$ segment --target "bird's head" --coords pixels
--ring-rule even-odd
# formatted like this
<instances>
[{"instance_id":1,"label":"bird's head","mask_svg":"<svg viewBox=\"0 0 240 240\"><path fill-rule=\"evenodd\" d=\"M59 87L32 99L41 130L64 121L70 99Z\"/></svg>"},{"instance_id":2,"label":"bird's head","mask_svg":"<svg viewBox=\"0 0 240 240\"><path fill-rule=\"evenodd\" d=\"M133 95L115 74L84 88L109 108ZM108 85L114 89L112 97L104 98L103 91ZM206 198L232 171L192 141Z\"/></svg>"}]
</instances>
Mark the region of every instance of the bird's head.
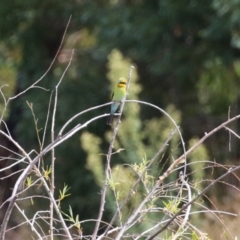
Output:
<instances>
[{"instance_id":1,"label":"bird's head","mask_svg":"<svg viewBox=\"0 0 240 240\"><path fill-rule=\"evenodd\" d=\"M118 85L119 84L125 84L126 86L127 80L127 79L123 77L122 77L120 78L119 79Z\"/></svg>"}]
</instances>

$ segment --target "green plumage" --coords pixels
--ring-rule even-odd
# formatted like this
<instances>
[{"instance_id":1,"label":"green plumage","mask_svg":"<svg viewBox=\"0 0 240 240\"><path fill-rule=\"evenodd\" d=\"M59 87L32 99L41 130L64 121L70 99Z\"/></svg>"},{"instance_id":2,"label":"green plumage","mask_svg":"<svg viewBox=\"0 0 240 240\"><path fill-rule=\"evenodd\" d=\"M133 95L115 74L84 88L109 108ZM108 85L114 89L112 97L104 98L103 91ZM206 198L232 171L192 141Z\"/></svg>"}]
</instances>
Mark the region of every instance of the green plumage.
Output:
<instances>
[{"instance_id":1,"label":"green plumage","mask_svg":"<svg viewBox=\"0 0 240 240\"><path fill-rule=\"evenodd\" d=\"M126 86L127 80L124 78L120 78L119 81L114 88L112 96L112 100L113 102L111 106L110 116L108 117L107 124L110 125L112 124L115 112L116 112L120 105L123 100L125 99L126 95Z\"/></svg>"}]
</instances>

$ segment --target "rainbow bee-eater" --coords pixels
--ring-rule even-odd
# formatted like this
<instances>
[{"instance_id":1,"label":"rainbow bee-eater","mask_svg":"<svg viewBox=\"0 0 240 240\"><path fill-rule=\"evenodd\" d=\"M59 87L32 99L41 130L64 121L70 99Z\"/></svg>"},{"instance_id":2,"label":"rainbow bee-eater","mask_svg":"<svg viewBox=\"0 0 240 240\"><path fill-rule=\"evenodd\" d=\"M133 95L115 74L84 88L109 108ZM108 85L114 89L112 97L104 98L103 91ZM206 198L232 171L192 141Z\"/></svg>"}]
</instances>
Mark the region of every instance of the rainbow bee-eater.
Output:
<instances>
[{"instance_id":1,"label":"rainbow bee-eater","mask_svg":"<svg viewBox=\"0 0 240 240\"><path fill-rule=\"evenodd\" d=\"M116 112L120 105L123 100L125 100L126 94L127 93L126 90L127 80L125 78L121 77L118 82L114 88L112 95L112 99L113 103L112 102L110 114L108 118L107 123L109 125L111 125L113 121L115 112Z\"/></svg>"}]
</instances>

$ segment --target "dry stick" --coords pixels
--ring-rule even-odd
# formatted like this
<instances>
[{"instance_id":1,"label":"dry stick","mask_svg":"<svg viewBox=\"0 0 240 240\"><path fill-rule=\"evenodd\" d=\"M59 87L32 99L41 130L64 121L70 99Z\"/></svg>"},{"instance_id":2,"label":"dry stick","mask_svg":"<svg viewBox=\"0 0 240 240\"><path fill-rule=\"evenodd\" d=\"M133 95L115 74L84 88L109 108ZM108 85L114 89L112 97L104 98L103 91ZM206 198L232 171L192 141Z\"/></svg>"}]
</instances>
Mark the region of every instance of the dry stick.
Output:
<instances>
[{"instance_id":1,"label":"dry stick","mask_svg":"<svg viewBox=\"0 0 240 240\"><path fill-rule=\"evenodd\" d=\"M63 34L63 36L59 47L55 56L46 72L36 81L30 86L29 87L18 94L8 99L11 100L12 100L16 98L25 93L32 88L33 88L37 87L35 85L41 81L48 73L52 67L62 47L65 37L67 30L71 21L71 17L73 16L70 16L68 21L67 24L67 25ZM40 88L39 86L38 88Z\"/></svg>"},{"instance_id":2,"label":"dry stick","mask_svg":"<svg viewBox=\"0 0 240 240\"><path fill-rule=\"evenodd\" d=\"M58 137L54 142L54 143L49 144L39 155L34 158L36 159L31 160L29 156L21 147L18 143L4 132L0 130L0 133L13 143L23 154L28 159L30 163L27 167L19 177L15 185L13 190L12 195L7 201L9 201L10 202L7 210L5 214L3 222L1 226L0 237L1 240L5 239L4 238L7 225L10 216L17 198L21 191L23 183L26 180L27 176L31 171L37 162L48 152L53 148L57 146L69 138L74 134L81 129L85 127L90 123L100 118L105 117L106 117L106 113L102 115L98 116L88 121L84 124L76 127L71 130L63 136L62 137ZM64 230L66 231L68 236L70 237L71 240L71 236L69 233L64 221L58 208L57 204L54 204L54 207L63 225ZM50 197L54 201L53 197L50 193L50 189L48 192ZM44 184L45 187L48 188L47 184ZM98 106L103 108L103 105ZM98 107L95 107L91 109L95 109ZM107 104L103 104L105 105L109 105L108 102Z\"/></svg>"},{"instance_id":3,"label":"dry stick","mask_svg":"<svg viewBox=\"0 0 240 240\"><path fill-rule=\"evenodd\" d=\"M107 116L104 114L99 116L98 116L91 119L84 124L80 126L75 127L72 129L67 133L61 137L58 137L54 142L50 144L42 150L42 152L32 160L31 159L21 146L4 132L0 129L0 133L13 143L23 154L29 161L30 163L24 170L16 182L14 188L12 192L12 196L5 202L9 201L9 205L4 217L1 227L0 232L0 240L4 240L7 225L15 203L19 194L21 193L22 187L22 186L28 175L32 170L39 160L40 159L53 148L54 148L60 144L65 141L77 132L88 125L90 123L96 120ZM60 220L64 230L66 234L70 240L72 239L71 235L69 232L64 220L54 199L50 191L46 182L45 182L43 177L42 176L42 180L46 189L48 189L47 191L51 200L53 201L55 210Z\"/></svg>"},{"instance_id":4,"label":"dry stick","mask_svg":"<svg viewBox=\"0 0 240 240\"><path fill-rule=\"evenodd\" d=\"M189 218L191 207L191 206L190 204L187 208L187 210L185 214L184 219L181 224L178 228L178 229L177 233L173 236L172 240L174 240L178 238L183 232L178 233L179 230L183 229L184 232L184 227L187 223L188 218ZM188 183L184 178L184 176L182 172L180 172L179 177L182 183L186 186L188 194L188 202L191 202L192 198L191 189Z\"/></svg>"},{"instance_id":5,"label":"dry stick","mask_svg":"<svg viewBox=\"0 0 240 240\"><path fill-rule=\"evenodd\" d=\"M154 192L155 189L162 183L165 178L169 176L171 172L174 168L185 160L187 155L190 153L202 143L210 136L222 128L226 125L240 118L240 115L238 115L230 119L208 133L205 133L205 136L202 138L200 140L181 156L173 162L163 175L159 177L159 179L153 188L153 190L147 196L145 200L141 204L133 214L127 221L124 226L120 231L116 239L116 240L121 238L121 237L124 232L134 219L143 206L143 203L146 203L147 201ZM126 102L136 102L151 106L160 110L160 111L164 111L163 110L154 105L150 104L146 102L135 100L126 100Z\"/></svg>"},{"instance_id":6,"label":"dry stick","mask_svg":"<svg viewBox=\"0 0 240 240\"><path fill-rule=\"evenodd\" d=\"M144 235L146 238L146 234L151 231L152 231L160 225L162 225L162 222L161 222L160 222L156 224L149 229L148 229L145 231L140 233L139 236L134 239L135 240L143 239ZM166 220L164 221L163 222L164 222L168 221Z\"/></svg>"},{"instance_id":7,"label":"dry stick","mask_svg":"<svg viewBox=\"0 0 240 240\"><path fill-rule=\"evenodd\" d=\"M204 136L195 144L188 150L186 151L185 155L184 154L174 161L171 165L163 175L159 177L159 183L163 183L162 182L171 172L175 166L179 164L183 159L184 161L184 157L188 155L194 150L208 138L212 135L218 131L223 128L230 123L240 118L240 115L238 115L234 117L223 123L208 133L205 132L205 136Z\"/></svg>"},{"instance_id":8,"label":"dry stick","mask_svg":"<svg viewBox=\"0 0 240 240\"><path fill-rule=\"evenodd\" d=\"M0 147L8 151L8 152L14 154L12 155L16 155L22 158L23 156L20 154L16 152L15 152L12 150L2 145L0 145ZM10 157L1 157L2 159L6 159ZM17 161L20 161L16 158L11 158L14 159ZM4 170L5 169L1 169L0 172ZM35 150L31 150L31 152L33 151Z\"/></svg>"},{"instance_id":9,"label":"dry stick","mask_svg":"<svg viewBox=\"0 0 240 240\"><path fill-rule=\"evenodd\" d=\"M151 190L149 193L137 208L134 212L128 219L121 229L118 234L115 238L115 240L119 240L122 239L122 236L126 230L127 230L129 226L138 216L138 215L143 207L144 207L147 202L151 199L153 195L156 191L159 186L160 185L155 184L155 185Z\"/></svg>"},{"instance_id":10,"label":"dry stick","mask_svg":"<svg viewBox=\"0 0 240 240\"><path fill-rule=\"evenodd\" d=\"M48 185L44 178L45 177L42 177L42 181L44 185L45 188L48 189L48 194L50 198L50 200L53 204L53 206L58 217L62 225L63 229L65 232L65 233L69 240L73 240L71 235L68 229L64 219L58 207L58 204L57 204L55 199L52 193L51 194L51 190L48 187Z\"/></svg>"},{"instance_id":11,"label":"dry stick","mask_svg":"<svg viewBox=\"0 0 240 240\"><path fill-rule=\"evenodd\" d=\"M41 178L36 180L36 182L40 180L41 180L48 193L50 193L50 189L49 189L47 184L43 176L41 176L41 172L37 169L34 170L36 170L38 175L42 177ZM50 196L50 198L54 203L56 207L57 205L55 201L55 199L52 199L54 198ZM19 146L19 150L23 152L25 151L17 144L14 145ZM23 185L23 181L20 183L15 185L15 186L17 185L21 187ZM26 155L27 157L31 164L31 159L29 158L29 154L26 153ZM9 216L10 216L12 209L8 208L9 212ZM1 229L1 234L5 234L6 233L2 231L3 227L3 225ZM22 193L28 189L29 188L27 188L20 192ZM62 220L60 217L60 220L65 224L63 217ZM3 223L7 225L7 224L8 223L3 220ZM7 218L5 213L5 218L3 219L8 219ZM14 190L12 195L13 197L14 195ZM61 215L59 211L58 213L57 213L59 217L59 213ZM66 230L67 230L66 224L65 226ZM10 203L9 205L11 204L11 200L10 199ZM14 140L12 140L10 141L14 142ZM4 135L2 132L1 133ZM15 200L14 203L16 202ZM3 238L4 240L4 235ZM10 138L8 139L10 140ZM34 183L33 185L35 185ZM17 199L17 196L16 197Z\"/></svg>"},{"instance_id":12,"label":"dry stick","mask_svg":"<svg viewBox=\"0 0 240 240\"><path fill-rule=\"evenodd\" d=\"M54 142L55 139L54 134L55 120L57 105L58 92L58 88L60 85L67 71L71 64L73 58L74 50L72 50L71 56L69 62L64 71L58 83L55 88L55 98L53 112L52 117L51 136L51 142ZM55 150L56 149L52 148L51 155L51 180L50 187L52 195L54 196L54 192L55 186L54 182L55 178ZM51 200L50 202L50 232L51 240L53 240L53 204Z\"/></svg>"},{"instance_id":13,"label":"dry stick","mask_svg":"<svg viewBox=\"0 0 240 240\"><path fill-rule=\"evenodd\" d=\"M34 86L41 81L48 73L52 67L62 47L64 39L65 39L65 36L68 28L71 21L71 15L69 19L63 35L60 45L55 56L46 72L36 81L30 86L26 89L18 94L12 97L10 97L6 102L4 97L5 105L5 109L9 101L15 99L21 95L25 93L32 88L36 87L41 88L37 86ZM2 120L3 115L2 113L1 120ZM5 224L5 228L6 230L6 226ZM6 233L2 233L0 234L4 234ZM2 94L2 91L1 92ZM10 207L10 204L9 205Z\"/></svg>"},{"instance_id":14,"label":"dry stick","mask_svg":"<svg viewBox=\"0 0 240 240\"><path fill-rule=\"evenodd\" d=\"M2 91L3 86L4 87L8 87L10 85L7 84L5 84L0 87L0 92L2 96L4 101L4 104L6 107L7 103L6 99Z\"/></svg>"},{"instance_id":15,"label":"dry stick","mask_svg":"<svg viewBox=\"0 0 240 240\"><path fill-rule=\"evenodd\" d=\"M53 90L50 95L49 103L48 106L48 110L46 120L44 129L43 133L42 142L42 147L44 146L46 133L47 132L47 128L50 112L52 100L53 92ZM41 149L42 151L42 148Z\"/></svg>"},{"instance_id":16,"label":"dry stick","mask_svg":"<svg viewBox=\"0 0 240 240\"><path fill-rule=\"evenodd\" d=\"M176 166L184 159L184 157L191 153L194 150L201 144L209 137L215 133L219 130L223 128L230 123L240 118L240 115L238 115L234 117L223 123L208 133L205 133L205 136L203 137L194 145L187 151L185 155L180 156L179 158L175 160L163 175L159 177L159 179L157 183L155 184L161 184L166 177L168 177L171 172L174 168ZM204 190L199 194L198 194L196 198L195 198L190 202L182 209L180 210L178 215L184 210L185 210L188 205L193 202L200 196L207 191L208 187ZM174 218L170 219L168 224L166 224L167 226L165 226L163 230L158 231L157 233L152 236L154 237L158 235L158 234L168 227L168 226L175 218L175 215ZM213 181L214 184L216 182L223 178L226 174L224 174L223 177L219 177L217 180ZM209 186L209 187L213 185L212 183ZM234 170L235 172L238 168ZM150 238L148 239L152 239L154 238Z\"/></svg>"},{"instance_id":17,"label":"dry stick","mask_svg":"<svg viewBox=\"0 0 240 240\"><path fill-rule=\"evenodd\" d=\"M124 233L135 219L141 210L150 198L151 198L158 186L157 184L156 184L143 201L130 217L128 219L122 228L119 232L116 238L117 239L121 239L121 238ZM178 132L183 146L183 150L184 154L183 155L185 160L184 163L184 177L186 174L186 155L185 144L181 133L178 127L175 122L169 114L162 109L158 107L155 105L145 102L137 100L126 100L126 102L135 102L153 107L157 109L161 112L165 114L172 122L176 128L176 129ZM182 160L177 163L182 163Z\"/></svg>"},{"instance_id":18,"label":"dry stick","mask_svg":"<svg viewBox=\"0 0 240 240\"><path fill-rule=\"evenodd\" d=\"M8 102L5 97L2 91L3 86L4 87L7 87L9 85L5 84L4 85L0 87L0 92L3 98L4 102L4 107L2 111L2 113L0 119L0 126L2 121L3 120L4 114L7 108Z\"/></svg>"},{"instance_id":19,"label":"dry stick","mask_svg":"<svg viewBox=\"0 0 240 240\"><path fill-rule=\"evenodd\" d=\"M128 88L129 90L130 83L132 72L134 68L134 66L131 66L130 69L127 80L126 92L126 96L125 97L122 101L118 118L116 125L114 128L114 131L110 143L107 156L107 169L106 167L107 173L107 179L109 178L111 174L110 163L112 153L112 149L115 147L113 145L117 134L119 125L121 121L121 117L122 113L125 103L126 97L128 93Z\"/></svg>"},{"instance_id":20,"label":"dry stick","mask_svg":"<svg viewBox=\"0 0 240 240\"><path fill-rule=\"evenodd\" d=\"M39 239L42 239L41 235L39 234L37 230L34 226L34 223L31 222L25 214L23 209L22 211L19 206L15 203L15 206L25 219L27 223L31 226L31 230L37 235Z\"/></svg>"},{"instance_id":21,"label":"dry stick","mask_svg":"<svg viewBox=\"0 0 240 240\"><path fill-rule=\"evenodd\" d=\"M0 237L1 240L4 240L5 236L6 227L9 220L9 218L15 203L15 201L11 201L13 202L10 202L8 208L6 212L1 226ZM1 130L0 129L0 133L13 143L22 153L29 161L30 162L31 162L31 158L29 156L17 142L12 139L12 137L7 134Z\"/></svg>"},{"instance_id":22,"label":"dry stick","mask_svg":"<svg viewBox=\"0 0 240 240\"><path fill-rule=\"evenodd\" d=\"M190 205L192 204L208 190L216 183L227 176L227 175L236 171L240 169L240 166L237 166L237 167L229 169L226 173L219 177L208 185L205 189L201 190L203 191L198 194L198 195L185 205L169 220L162 228L152 235L147 238L146 240L151 240L155 238L156 236L162 232L167 229L167 228L175 219L178 216Z\"/></svg>"},{"instance_id":23,"label":"dry stick","mask_svg":"<svg viewBox=\"0 0 240 240\"><path fill-rule=\"evenodd\" d=\"M179 128L173 119L167 112L155 105L147 102L136 100L127 100L124 102L134 102L142 104L153 107L154 108L158 110L168 117L174 125L178 132L180 137L183 149L183 154L177 163L177 166L180 162L181 164L183 161L184 159L184 172L183 174L185 177L186 173L187 162L186 159L187 153L185 147L185 143L183 139L182 135L179 129ZM174 161L175 163L178 159Z\"/></svg>"},{"instance_id":24,"label":"dry stick","mask_svg":"<svg viewBox=\"0 0 240 240\"><path fill-rule=\"evenodd\" d=\"M232 235L230 231L222 219L218 216L219 215L221 216L224 214L227 215L238 217L238 214L236 214L228 212L216 210L212 210L203 205L199 203L196 203L196 205L200 205L204 210L193 212L191 212L191 215L194 215L196 213L210 213L221 223L228 233L232 238L233 239ZM217 209L213 202L211 200L210 202L213 206L214 207ZM210 200L205 194L202 196L207 198L207 200ZM235 175L234 172L233 175ZM219 181L220 183L222 182L220 181ZM218 214L217 216L216 212L217 214L218 212ZM188 224L190 224L189 222Z\"/></svg>"},{"instance_id":25,"label":"dry stick","mask_svg":"<svg viewBox=\"0 0 240 240\"><path fill-rule=\"evenodd\" d=\"M182 135L175 122L168 113L167 113L163 110L157 106L149 103L137 100L126 100L126 102L135 102L147 105L153 107L157 109L161 112L165 114L172 122L176 128L176 129L178 132L183 146L183 150L184 154L182 155L186 156L185 154L186 150L185 149L185 144ZM123 207L129 196L127 196L123 202L123 203L120 208L121 209ZM118 214L119 213L116 213L113 218L111 222L112 223L114 222ZM184 175L185 177L186 169L186 160L184 162ZM137 211L139 211L142 209L140 208L139 208L135 211L134 215L137 216ZM127 222L124 228L126 229L127 226L131 224L131 222ZM106 231L105 229L104 235L105 233L106 235L107 230L109 230L109 226ZM149 193L150 195L154 193L154 191L152 191ZM130 218L131 221L134 221L134 218ZM138 182L137 182L134 187L136 186ZM142 208L144 205L141 205ZM123 234L123 231L120 233ZM184 158L186 159L186 157ZM140 179L139 180L140 182Z\"/></svg>"},{"instance_id":26,"label":"dry stick","mask_svg":"<svg viewBox=\"0 0 240 240\"><path fill-rule=\"evenodd\" d=\"M5 217L3 223L1 227L0 238L1 240L4 239L1 234L5 234L6 226L10 216L12 209L10 206L12 203L14 204L19 193L20 192L22 183L24 182L28 174L41 157L51 150L51 148L55 147L72 136L74 134L81 129L85 127L90 123L98 119L106 116L106 114L104 114L91 119L84 124L80 126L78 126L72 129L67 133L63 136L56 139L54 143L49 144L29 165L24 171L19 178L16 184L15 185L12 196L9 200L10 201L9 208L5 215ZM239 115L222 124L211 132L207 134L197 143L190 149L189 149L187 153L182 155L182 156L174 161L174 165L170 166L168 170L168 174L165 173L165 174L159 179L163 181L170 173L173 167L179 164L184 159L185 155L189 154L191 152L197 147L208 137L220 129L224 126L240 118L240 115ZM22 149L18 147L18 143L17 143L4 132L0 131L1 135L2 134L15 144L20 150ZM137 101L133 100L127 102L139 102L148 105L152 105L145 102ZM103 105L98 106L102 108ZM28 157L28 156L29 155L25 154L24 155ZM108 105L110 103L108 103L104 105ZM98 107L94 107L95 110ZM159 180L158 183L160 183Z\"/></svg>"},{"instance_id":27,"label":"dry stick","mask_svg":"<svg viewBox=\"0 0 240 240\"><path fill-rule=\"evenodd\" d=\"M124 200L122 202L119 208L120 211L122 208L130 197L131 197L142 178L145 173L155 161L163 151L168 145L169 141L170 141L177 131L177 129L173 130L175 131L172 131L167 139L155 155L150 161L146 168L145 168L139 176L138 178L132 186L128 194ZM109 232L108 232L114 221L115 221L118 214L118 212L116 212L108 226L104 233L97 239L99 240L107 234L109 234Z\"/></svg>"},{"instance_id":28,"label":"dry stick","mask_svg":"<svg viewBox=\"0 0 240 240\"><path fill-rule=\"evenodd\" d=\"M50 113L52 99L53 91L52 91L50 95L50 97L48 107L47 115L45 124L43 132L43 136L42 138L40 151L44 150L43 149L44 144L45 140L45 136L47 131L47 127ZM40 169L41 161L39 161L38 164L38 169Z\"/></svg>"},{"instance_id":29,"label":"dry stick","mask_svg":"<svg viewBox=\"0 0 240 240\"><path fill-rule=\"evenodd\" d=\"M38 83L46 76L52 67L62 47L65 36L68 28L71 21L71 17L73 16L70 16L68 21L67 24L67 25L63 34L61 42L56 54L55 55L55 56L46 72L36 81L30 86L26 89L18 94L12 97L10 97L7 101L2 91L2 88L9 85L6 84L0 87L0 93L2 96L4 100L4 108L1 115L0 120L0 126L3 118L3 116L9 102L10 101L14 99L15 99L21 95L25 93L32 88L42 88L38 86L34 86Z\"/></svg>"},{"instance_id":30,"label":"dry stick","mask_svg":"<svg viewBox=\"0 0 240 240\"><path fill-rule=\"evenodd\" d=\"M98 119L106 117L106 114L102 114L102 115L97 116L89 120L83 124L78 124L65 134L62 137L58 136L54 142L54 143L49 144L43 151L44 151L43 155L44 155L52 149L52 148L57 146L71 137L77 132L82 129L86 127L92 122L97 120ZM102 107L102 105L99 106ZM110 104L105 104L108 105Z\"/></svg>"},{"instance_id":31,"label":"dry stick","mask_svg":"<svg viewBox=\"0 0 240 240\"><path fill-rule=\"evenodd\" d=\"M229 152L231 152L231 132L229 132ZM228 114L228 119L230 119L231 115L231 108L229 105Z\"/></svg>"},{"instance_id":32,"label":"dry stick","mask_svg":"<svg viewBox=\"0 0 240 240\"><path fill-rule=\"evenodd\" d=\"M0 236L0 240L4 240L5 236L6 228L16 200L22 189L23 184L31 170L33 169L35 165L39 160L41 158L42 158L45 153L51 150L51 147L49 150L47 147L45 151L45 149L36 157L32 161L29 156L19 144L10 137L4 132L0 130L0 133L3 135L15 145L23 154L29 160L30 164L25 168L23 172L19 177L15 185L13 190L12 195L7 201L9 201L9 205L4 217L1 227ZM55 210L62 224L64 230L69 239L72 239L71 235L68 230L64 220L52 195L44 178L45 177L41 177L41 179L43 183L45 188L46 188L50 198L54 205ZM53 146L54 148L54 144L50 144ZM41 174L40 172L37 173Z\"/></svg>"},{"instance_id":33,"label":"dry stick","mask_svg":"<svg viewBox=\"0 0 240 240\"><path fill-rule=\"evenodd\" d=\"M97 235L102 218L103 213L106 200L106 194L108 183L109 178L111 175L110 163L112 152L114 142L118 131L118 127L121 121L121 117L125 102L126 97L126 95L121 104L119 116L111 139L108 151L106 164L105 169L105 179L102 187L101 194L100 206L97 221L92 235L92 239L95 240ZM128 93L128 90L131 78L132 72L134 68L135 67L131 66L129 72L127 82L126 93Z\"/></svg>"},{"instance_id":34,"label":"dry stick","mask_svg":"<svg viewBox=\"0 0 240 240\"><path fill-rule=\"evenodd\" d=\"M63 132L68 125L75 119L81 115L85 113L93 110L98 109L102 107L104 107L113 103L111 102L103 104L93 107L89 108L75 115L66 122L59 132L58 137L59 138L61 137ZM105 114L105 116L107 116L110 114Z\"/></svg>"},{"instance_id":35,"label":"dry stick","mask_svg":"<svg viewBox=\"0 0 240 240\"><path fill-rule=\"evenodd\" d=\"M10 136L12 138L11 134L5 121L3 119L2 121L3 123L9 137Z\"/></svg>"},{"instance_id":36,"label":"dry stick","mask_svg":"<svg viewBox=\"0 0 240 240\"><path fill-rule=\"evenodd\" d=\"M158 186L155 186L149 193L139 206L134 212L128 219L117 235L116 240L121 239L122 236L129 226L134 220L137 216L148 200L151 198ZM169 114L160 108L155 105L146 102L135 100L126 100L126 102L135 102L147 105L155 108L162 112L171 120L179 134L183 147L185 159L186 159L186 157L185 152L186 152L185 148L185 144L183 140L182 135L175 122ZM184 171L184 175L185 177L186 169L186 162L185 160Z\"/></svg>"},{"instance_id":37,"label":"dry stick","mask_svg":"<svg viewBox=\"0 0 240 240\"><path fill-rule=\"evenodd\" d=\"M12 97L10 97L6 102L6 100L2 92L3 91L0 91L2 95L4 100L5 106L0 119L0 124L1 124L3 116L4 113L8 104L8 102L16 98L25 93L32 88L36 87L38 86L34 86L38 83L45 77L52 67L60 51L64 41L67 30L71 20L71 16L70 16L61 41L60 45L54 58L46 72L36 81L30 86L26 89L18 94ZM7 212L5 215L4 219L6 220L1 226L0 239L4 239L6 227L10 216L11 215L7 213L11 213L12 209L13 209L14 205L10 203ZM29 160L31 161L30 157ZM22 149L20 148L19 148L20 150ZM12 138L11 140L13 140ZM13 202L14 204L14 201ZM6 219L5 218L6 216Z\"/></svg>"},{"instance_id":38,"label":"dry stick","mask_svg":"<svg viewBox=\"0 0 240 240\"><path fill-rule=\"evenodd\" d=\"M38 223L37 220L40 219L46 223L47 225L48 223L46 219L50 218L49 217L49 211L47 210L43 210L41 211L37 211L34 215L31 220L32 224L36 224L37 225L41 228ZM40 214L47 214L47 216L43 216ZM44 231L42 231L43 233L44 235ZM44 238L42 236L42 239L41 240Z\"/></svg>"},{"instance_id":39,"label":"dry stick","mask_svg":"<svg viewBox=\"0 0 240 240\"><path fill-rule=\"evenodd\" d=\"M19 170L7 175L7 176L0 178L0 180L3 180L10 177L23 171L23 169L21 169ZM1 202L2 202L2 201L1 200Z\"/></svg>"},{"instance_id":40,"label":"dry stick","mask_svg":"<svg viewBox=\"0 0 240 240\"><path fill-rule=\"evenodd\" d=\"M234 136L240 139L240 136L234 132L234 131L227 127L224 127L225 129L229 131L230 135L232 133Z\"/></svg>"},{"instance_id":41,"label":"dry stick","mask_svg":"<svg viewBox=\"0 0 240 240\"><path fill-rule=\"evenodd\" d=\"M5 167L0 169L0 172L5 171L8 169L10 169L16 165L17 165L21 162L24 162L25 161L25 157L21 158L23 159L16 159L17 160L15 162L10 165L8 165ZM2 159L0 160L7 160L7 159L11 160L15 160L14 158L9 157L5 157ZM7 149L8 151L8 148L4 148Z\"/></svg>"}]
</instances>

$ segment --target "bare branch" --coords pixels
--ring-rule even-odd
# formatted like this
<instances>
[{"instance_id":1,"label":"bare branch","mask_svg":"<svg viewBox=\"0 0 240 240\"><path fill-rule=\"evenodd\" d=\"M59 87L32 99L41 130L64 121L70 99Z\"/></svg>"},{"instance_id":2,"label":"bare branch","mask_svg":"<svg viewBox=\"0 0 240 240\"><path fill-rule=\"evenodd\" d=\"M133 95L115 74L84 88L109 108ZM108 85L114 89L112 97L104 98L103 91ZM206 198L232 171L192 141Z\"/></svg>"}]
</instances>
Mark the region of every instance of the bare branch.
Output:
<instances>
[{"instance_id":1,"label":"bare branch","mask_svg":"<svg viewBox=\"0 0 240 240\"><path fill-rule=\"evenodd\" d=\"M109 103L102 104L94 107L89 108L75 115L66 122L59 132L58 137L61 137L63 133L63 132L68 125L75 119L81 115L90 111L92 111L96 109L110 105L113 102L109 102ZM110 114L105 114L105 116L107 116Z\"/></svg>"},{"instance_id":2,"label":"bare branch","mask_svg":"<svg viewBox=\"0 0 240 240\"><path fill-rule=\"evenodd\" d=\"M72 50L71 58L70 58L69 62L64 71L58 83L55 88L55 98L53 111L52 118L51 135L51 139L52 143L54 142L55 138L54 133L55 121L57 105L58 95L58 88L60 85L67 71L71 64L73 58L74 50ZM51 155L51 170L52 168L51 175L51 182L50 187L51 193L54 197L55 182L54 184L55 178L55 150L56 149L52 148ZM50 201L50 232L51 240L55 239L54 238L53 230L53 203L54 202Z\"/></svg>"},{"instance_id":3,"label":"bare branch","mask_svg":"<svg viewBox=\"0 0 240 240\"><path fill-rule=\"evenodd\" d=\"M169 136L164 143L160 148L153 158L152 158L147 166L132 186L131 189L126 197L122 202L119 208L120 210L123 208L127 201L132 195L142 178L146 172L157 159L159 156L164 150L168 145L169 142L172 138L176 132L177 131L176 128L173 132L172 130ZM104 236L108 234L110 233L108 232L110 228L109 226L111 226L116 219L118 212L116 212L111 221L108 227L105 231L103 235ZM151 192L147 193L150 194L150 193Z\"/></svg>"},{"instance_id":4,"label":"bare branch","mask_svg":"<svg viewBox=\"0 0 240 240\"><path fill-rule=\"evenodd\" d=\"M239 139L240 139L240 136L234 132L234 131L229 128L225 126L223 127L230 132L228 133L231 134L231 133L236 137ZM229 136L231 136L230 134Z\"/></svg>"},{"instance_id":5,"label":"bare branch","mask_svg":"<svg viewBox=\"0 0 240 240\"><path fill-rule=\"evenodd\" d=\"M34 223L31 222L25 214L23 209L22 211L19 206L15 203L15 206L25 219L30 226L31 226L31 230L37 235L40 240L41 238L41 236L38 232L34 226Z\"/></svg>"},{"instance_id":6,"label":"bare branch","mask_svg":"<svg viewBox=\"0 0 240 240\"><path fill-rule=\"evenodd\" d=\"M9 98L9 100L11 100L15 99L21 95L25 93L32 88L36 87L41 88L41 87L35 85L37 84L46 76L52 67L56 60L62 47L65 37L67 31L71 21L71 17L73 16L70 16L70 17L67 24L64 32L63 35L61 42L56 54L51 63L49 67L43 75L36 81L30 86L18 94L14 96ZM46 90L45 88L44 90Z\"/></svg>"},{"instance_id":7,"label":"bare branch","mask_svg":"<svg viewBox=\"0 0 240 240\"><path fill-rule=\"evenodd\" d=\"M101 195L100 206L97 221L93 232L92 239L95 240L97 235L104 210L106 194L108 183L109 178L111 174L110 163L112 152L113 146L118 130L119 125L125 102L126 96L124 98L120 108L120 111L116 125L113 132L112 138L110 142L108 151L107 155L107 159L105 167L105 178L101 192ZM129 89L132 72L134 68L135 67L131 66L129 72L127 82L126 93L128 93L128 89Z\"/></svg>"},{"instance_id":8,"label":"bare branch","mask_svg":"<svg viewBox=\"0 0 240 240\"><path fill-rule=\"evenodd\" d=\"M220 181L220 180L224 178L231 173L232 173L240 169L240 166L238 166L236 167L231 169L224 174L219 177L213 181L194 198L180 209L163 227L155 233L147 238L146 240L150 240L154 239L157 235L164 231L173 221L176 218L186 209L187 209L187 207L193 203L206 192L216 183Z\"/></svg>"}]
</instances>

